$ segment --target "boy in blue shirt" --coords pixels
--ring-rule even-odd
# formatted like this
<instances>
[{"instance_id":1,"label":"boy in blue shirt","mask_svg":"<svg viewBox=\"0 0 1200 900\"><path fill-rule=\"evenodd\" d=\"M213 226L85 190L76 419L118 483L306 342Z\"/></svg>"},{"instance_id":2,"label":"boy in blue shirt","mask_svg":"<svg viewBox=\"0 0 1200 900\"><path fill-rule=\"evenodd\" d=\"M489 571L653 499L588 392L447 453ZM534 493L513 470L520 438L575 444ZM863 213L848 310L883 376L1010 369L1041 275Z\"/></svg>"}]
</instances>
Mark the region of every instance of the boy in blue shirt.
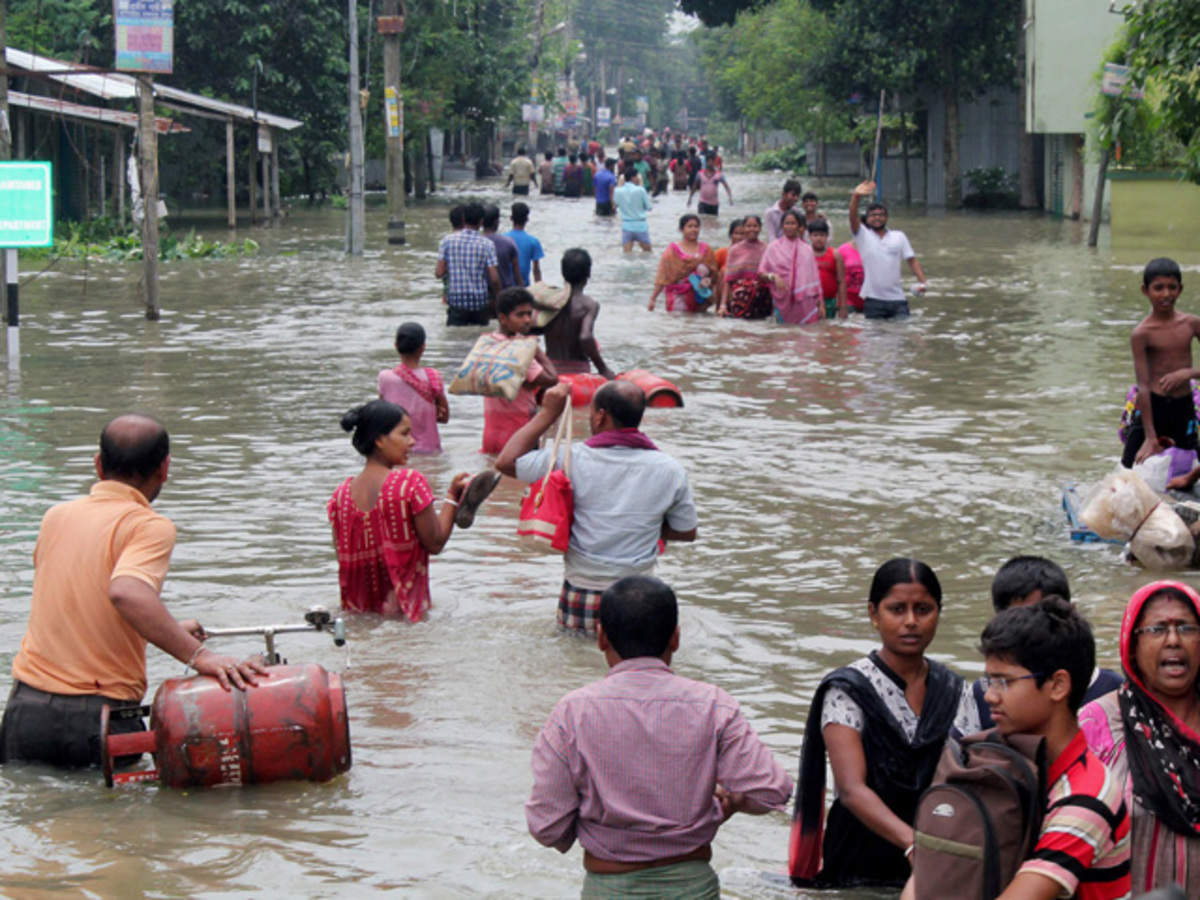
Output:
<instances>
[{"instance_id":1,"label":"boy in blue shirt","mask_svg":"<svg viewBox=\"0 0 1200 900\"><path fill-rule=\"evenodd\" d=\"M513 227L505 236L511 239L516 244L518 252L518 265L525 286L542 280L539 262L545 255L539 240L526 232L525 227L528 221L530 209L526 203L518 201L512 205L510 214ZM534 278L530 280L531 268Z\"/></svg>"}]
</instances>

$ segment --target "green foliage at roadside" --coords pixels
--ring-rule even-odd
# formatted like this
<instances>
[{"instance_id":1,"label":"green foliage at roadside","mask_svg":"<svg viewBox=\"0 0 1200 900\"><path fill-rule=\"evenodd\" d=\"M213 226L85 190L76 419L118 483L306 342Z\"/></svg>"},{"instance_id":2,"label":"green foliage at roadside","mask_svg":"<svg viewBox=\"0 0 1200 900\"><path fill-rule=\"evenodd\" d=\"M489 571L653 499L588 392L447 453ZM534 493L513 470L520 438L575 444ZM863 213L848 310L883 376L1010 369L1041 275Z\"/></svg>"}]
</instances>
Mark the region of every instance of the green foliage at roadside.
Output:
<instances>
[{"instance_id":1,"label":"green foliage at roadside","mask_svg":"<svg viewBox=\"0 0 1200 900\"><path fill-rule=\"evenodd\" d=\"M1193 0L1156 0L1129 5L1126 12L1128 60L1131 70L1131 82L1145 87L1147 102L1156 121L1143 123L1159 128L1178 143L1180 166L1190 180L1200 185L1200 4ZM1139 133L1139 127L1121 128L1122 147L1125 142L1124 132Z\"/></svg>"},{"instance_id":2,"label":"green foliage at roadside","mask_svg":"<svg viewBox=\"0 0 1200 900\"><path fill-rule=\"evenodd\" d=\"M796 143L790 146L757 154L749 160L747 167L754 171L773 171L780 170L790 173L801 173L806 170L807 160L806 150L803 144Z\"/></svg>"},{"instance_id":3,"label":"green foliage at roadside","mask_svg":"<svg viewBox=\"0 0 1200 900\"><path fill-rule=\"evenodd\" d=\"M964 174L964 180L970 189L963 198L964 206L982 208L1018 209L1020 205L1019 200L1019 182L1017 174L1009 172L1002 166L970 168Z\"/></svg>"},{"instance_id":4,"label":"green foliage at roadside","mask_svg":"<svg viewBox=\"0 0 1200 900\"><path fill-rule=\"evenodd\" d=\"M1097 92L1092 123L1098 146L1111 152L1114 164L1129 168L1183 170L1187 165L1184 145L1165 123L1162 108L1162 91L1157 78L1149 77L1142 82L1144 95L1140 98L1134 93L1138 83L1131 79L1122 95L1112 96ZM1130 55L1128 34L1122 34L1106 53L1094 79L1098 89L1106 63L1128 64Z\"/></svg>"},{"instance_id":5,"label":"green foliage at roadside","mask_svg":"<svg viewBox=\"0 0 1200 900\"><path fill-rule=\"evenodd\" d=\"M87 259L111 261L137 261L143 258L141 238L137 231L124 231L110 218L102 217L83 222L59 221L56 225L56 239L53 247L21 250L22 259ZM163 261L206 258L221 259L258 254L259 245L251 239L227 243L206 240L191 230L181 238L165 228L160 234L159 258Z\"/></svg>"}]
</instances>

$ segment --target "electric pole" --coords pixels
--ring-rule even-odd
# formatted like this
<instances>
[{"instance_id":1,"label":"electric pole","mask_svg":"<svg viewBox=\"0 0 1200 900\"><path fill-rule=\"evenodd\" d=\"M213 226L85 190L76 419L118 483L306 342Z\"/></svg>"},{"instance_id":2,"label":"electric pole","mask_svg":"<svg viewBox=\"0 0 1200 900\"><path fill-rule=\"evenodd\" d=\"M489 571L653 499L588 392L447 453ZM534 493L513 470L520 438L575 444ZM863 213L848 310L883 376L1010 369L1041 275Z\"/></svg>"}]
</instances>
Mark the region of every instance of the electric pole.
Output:
<instances>
[{"instance_id":1,"label":"electric pole","mask_svg":"<svg viewBox=\"0 0 1200 900\"><path fill-rule=\"evenodd\" d=\"M399 15L399 0L383 0L383 14L378 21L383 47L386 157L386 178L388 205L387 243L400 245L405 243L405 188L404 165L403 100L400 88L401 77L400 38L405 19Z\"/></svg>"},{"instance_id":2,"label":"electric pole","mask_svg":"<svg viewBox=\"0 0 1200 900\"><path fill-rule=\"evenodd\" d=\"M349 73L348 78L350 161L349 184L349 198L347 218L346 254L358 256L363 255L365 223L364 191L364 153L359 76L358 35L356 0L348 0Z\"/></svg>"}]
</instances>

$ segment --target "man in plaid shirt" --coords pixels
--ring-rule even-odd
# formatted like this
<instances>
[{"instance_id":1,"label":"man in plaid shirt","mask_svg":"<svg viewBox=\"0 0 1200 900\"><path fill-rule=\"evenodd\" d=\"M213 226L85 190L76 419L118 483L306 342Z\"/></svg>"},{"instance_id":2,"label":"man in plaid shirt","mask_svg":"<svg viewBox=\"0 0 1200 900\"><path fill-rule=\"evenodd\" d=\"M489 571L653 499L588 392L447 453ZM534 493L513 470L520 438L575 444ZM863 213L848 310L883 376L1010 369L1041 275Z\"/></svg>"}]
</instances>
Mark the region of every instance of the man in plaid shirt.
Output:
<instances>
[{"instance_id":1,"label":"man in plaid shirt","mask_svg":"<svg viewBox=\"0 0 1200 900\"><path fill-rule=\"evenodd\" d=\"M495 245L478 231L484 216L483 206L473 202L464 209L464 229L445 236L441 241L434 277L448 279L446 295L447 309L447 325L487 325L491 315L491 297L500 288Z\"/></svg>"}]
</instances>

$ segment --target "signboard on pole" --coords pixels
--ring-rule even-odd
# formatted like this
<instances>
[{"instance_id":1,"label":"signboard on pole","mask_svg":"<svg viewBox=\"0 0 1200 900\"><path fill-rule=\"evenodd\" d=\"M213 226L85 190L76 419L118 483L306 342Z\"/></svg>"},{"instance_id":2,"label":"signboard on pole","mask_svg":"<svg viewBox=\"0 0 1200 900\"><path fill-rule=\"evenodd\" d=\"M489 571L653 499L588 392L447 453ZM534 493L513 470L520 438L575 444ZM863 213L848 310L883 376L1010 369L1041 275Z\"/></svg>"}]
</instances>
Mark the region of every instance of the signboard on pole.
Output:
<instances>
[{"instance_id":1,"label":"signboard on pole","mask_svg":"<svg viewBox=\"0 0 1200 900\"><path fill-rule=\"evenodd\" d=\"M402 116L398 94L394 87L385 87L385 129L387 138L402 138Z\"/></svg>"},{"instance_id":2,"label":"signboard on pole","mask_svg":"<svg viewBox=\"0 0 1200 900\"><path fill-rule=\"evenodd\" d=\"M601 106L596 108L596 121L597 127L602 128L608 127L611 123L611 108L606 106Z\"/></svg>"},{"instance_id":3,"label":"signboard on pole","mask_svg":"<svg viewBox=\"0 0 1200 900\"><path fill-rule=\"evenodd\" d=\"M0 248L44 247L53 245L52 183L50 162L0 161Z\"/></svg>"},{"instance_id":4,"label":"signboard on pole","mask_svg":"<svg viewBox=\"0 0 1200 900\"><path fill-rule=\"evenodd\" d=\"M640 114L644 114L648 112L649 106L648 97L644 96L638 96L636 99L636 111Z\"/></svg>"},{"instance_id":5,"label":"signboard on pole","mask_svg":"<svg viewBox=\"0 0 1200 900\"><path fill-rule=\"evenodd\" d=\"M272 131L269 126L259 124L257 132L257 149L259 153L266 154L270 154L274 152L273 137Z\"/></svg>"},{"instance_id":6,"label":"signboard on pole","mask_svg":"<svg viewBox=\"0 0 1200 900\"><path fill-rule=\"evenodd\" d=\"M125 71L170 74L173 69L173 0L113 0L114 12L116 56L115 69Z\"/></svg>"},{"instance_id":7,"label":"signboard on pole","mask_svg":"<svg viewBox=\"0 0 1200 900\"><path fill-rule=\"evenodd\" d=\"M1101 83L1101 93L1107 96L1122 96L1129 81L1129 67L1113 63L1105 63ZM1144 96L1144 92L1138 88L1130 92L1130 97L1134 99L1140 99Z\"/></svg>"},{"instance_id":8,"label":"signboard on pole","mask_svg":"<svg viewBox=\"0 0 1200 900\"><path fill-rule=\"evenodd\" d=\"M545 120L545 108L543 104L527 103L522 105L522 120L526 122L539 123Z\"/></svg>"}]
</instances>

